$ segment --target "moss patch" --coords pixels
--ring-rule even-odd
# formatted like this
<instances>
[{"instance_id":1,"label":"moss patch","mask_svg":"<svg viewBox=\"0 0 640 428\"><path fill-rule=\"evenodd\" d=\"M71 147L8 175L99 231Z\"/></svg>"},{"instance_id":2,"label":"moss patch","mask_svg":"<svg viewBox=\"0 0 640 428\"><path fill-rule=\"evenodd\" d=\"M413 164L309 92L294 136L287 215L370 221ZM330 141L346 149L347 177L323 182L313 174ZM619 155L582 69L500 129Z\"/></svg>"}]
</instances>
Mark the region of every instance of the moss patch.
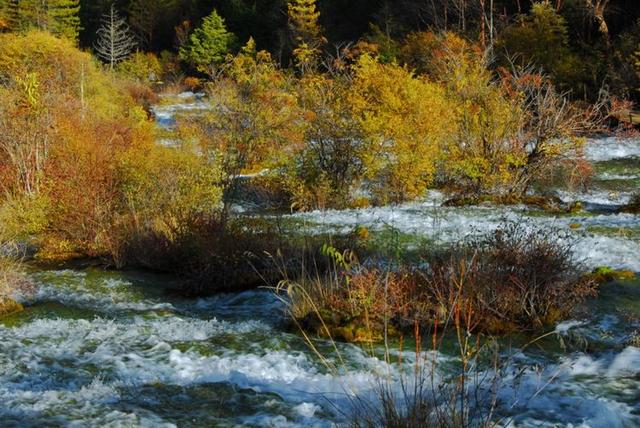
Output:
<instances>
[{"instance_id":1,"label":"moss patch","mask_svg":"<svg viewBox=\"0 0 640 428\"><path fill-rule=\"evenodd\" d=\"M594 280L599 283L605 283L613 281L618 281L631 280L635 279L636 275L633 271L627 270L617 270L607 266L602 266L604 267L599 267L593 270L588 276Z\"/></svg>"}]
</instances>

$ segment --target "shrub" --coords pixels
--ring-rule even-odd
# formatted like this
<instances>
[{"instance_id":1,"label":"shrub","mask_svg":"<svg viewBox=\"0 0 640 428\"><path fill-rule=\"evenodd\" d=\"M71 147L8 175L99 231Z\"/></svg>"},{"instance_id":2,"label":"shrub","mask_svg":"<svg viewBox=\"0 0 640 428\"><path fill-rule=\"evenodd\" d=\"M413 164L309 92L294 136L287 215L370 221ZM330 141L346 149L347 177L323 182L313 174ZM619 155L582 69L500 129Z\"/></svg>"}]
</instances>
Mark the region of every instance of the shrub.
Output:
<instances>
[{"instance_id":1,"label":"shrub","mask_svg":"<svg viewBox=\"0 0 640 428\"><path fill-rule=\"evenodd\" d=\"M348 206L354 190L361 186L365 173L365 157L368 152L362 129L352 111L349 100L349 82L346 76L339 75L332 78L315 74L308 74L299 80L297 94L305 123L304 146L294 160L286 165L282 179L284 188L290 193L292 206L299 210Z\"/></svg>"},{"instance_id":2,"label":"shrub","mask_svg":"<svg viewBox=\"0 0 640 428\"><path fill-rule=\"evenodd\" d=\"M127 81L124 85L125 89L131 97L136 103L144 108L147 113L151 113L151 107L158 102L160 98L156 92L152 88L145 84L139 82L135 82Z\"/></svg>"},{"instance_id":3,"label":"shrub","mask_svg":"<svg viewBox=\"0 0 640 428\"><path fill-rule=\"evenodd\" d=\"M335 67L331 76L307 74L300 81L298 94L307 122L304 148L287 171L285 186L292 194L294 204L298 209L337 208L353 205L355 192L363 190L373 198L375 203L400 202L423 195L433 178L437 159L445 140L451 132L450 124L430 118L447 116L451 108L441 87L424 79L415 76L405 68L392 64L383 64L368 55L362 55L351 67L344 64Z\"/></svg>"},{"instance_id":4,"label":"shrub","mask_svg":"<svg viewBox=\"0 0 640 428\"><path fill-rule=\"evenodd\" d=\"M16 242L21 241L26 242L43 232L49 226L49 220L47 217L50 203L44 196L36 196L20 195L7 197L0 205L0 242Z\"/></svg>"},{"instance_id":5,"label":"shrub","mask_svg":"<svg viewBox=\"0 0 640 428\"><path fill-rule=\"evenodd\" d=\"M222 196L219 171L209 165L189 148L171 148L159 147L153 143L132 148L124 154L117 164L121 182L120 187L122 206L122 216L116 220L112 241L110 242L111 252L120 255L121 264L130 263L158 269L166 269L157 259L173 245L179 245L180 241L193 233L192 228L202 218L214 217L220 212Z\"/></svg>"},{"instance_id":6,"label":"shrub","mask_svg":"<svg viewBox=\"0 0 640 428\"><path fill-rule=\"evenodd\" d=\"M279 288L288 292L292 316L304 327L318 334L353 341L381 340L383 331L403 330L418 325L423 327L438 326L447 329L456 320L462 319L471 331L495 333L539 330L575 313L584 299L596 295L596 283L592 278L583 276L579 266L573 260L570 245L554 237L555 231L529 231L522 225L510 224L485 237L472 239L447 251L425 256L428 267L410 268L402 265L390 271L361 265L348 253L339 253L332 249L329 254L333 257L333 269L322 275L313 272L296 280L282 282Z\"/></svg>"},{"instance_id":7,"label":"shrub","mask_svg":"<svg viewBox=\"0 0 640 428\"><path fill-rule=\"evenodd\" d=\"M2 239L31 239L40 246L40 257L103 257L119 266L136 260L127 260L131 243L150 231L165 234L169 242L190 223L192 217L217 214L220 209L220 174L215 165L208 165L191 147L167 148L156 145L152 122L138 103L153 103L153 94L142 84L125 83L103 71L89 57L72 46L45 33L33 32L25 35L0 35L0 132L0 186L5 197L0 204L0 218L6 217Z\"/></svg>"},{"instance_id":8,"label":"shrub","mask_svg":"<svg viewBox=\"0 0 640 428\"><path fill-rule=\"evenodd\" d=\"M629 203L622 207L622 211L630 213L640 214L640 193L635 193L632 197Z\"/></svg>"},{"instance_id":9,"label":"shrub","mask_svg":"<svg viewBox=\"0 0 640 428\"><path fill-rule=\"evenodd\" d=\"M194 77L186 77L184 80L184 84L189 90L194 91L199 89L202 88L203 83L201 79Z\"/></svg>"},{"instance_id":10,"label":"shrub","mask_svg":"<svg viewBox=\"0 0 640 428\"><path fill-rule=\"evenodd\" d=\"M427 299L440 308L451 308L452 312L440 313L440 323L453 316L467 317L480 329L494 332L539 329L571 315L585 299L596 295L596 282L583 276L580 267L573 259L571 244L557 236L560 232L552 230L530 230L524 225L514 223L506 225L487 237L472 240L432 259L430 272L425 273ZM439 314L433 312L432 317L437 319Z\"/></svg>"},{"instance_id":11,"label":"shrub","mask_svg":"<svg viewBox=\"0 0 640 428\"><path fill-rule=\"evenodd\" d=\"M15 294L19 292L24 293L29 292L32 287L30 283L22 273L20 261L7 254L11 250L5 245L0 246L0 317L24 310L22 305L14 300Z\"/></svg>"},{"instance_id":12,"label":"shrub","mask_svg":"<svg viewBox=\"0 0 640 428\"><path fill-rule=\"evenodd\" d=\"M277 67L267 52L256 52L254 43L248 43L240 54L229 59L224 66L224 74L208 86L207 90L211 95L211 108L205 113L196 117L192 117L181 123L181 130L186 140L194 140L203 156L213 164L220 166L222 182L226 195L231 193L240 175L254 173L278 164L295 153L302 137L303 124L297 100L292 91L291 82L288 75Z\"/></svg>"},{"instance_id":13,"label":"shrub","mask_svg":"<svg viewBox=\"0 0 640 428\"><path fill-rule=\"evenodd\" d=\"M164 71L160 61L156 55L151 53L136 52L123 61L118 64L117 70L124 78L147 84L161 82Z\"/></svg>"},{"instance_id":14,"label":"shrub","mask_svg":"<svg viewBox=\"0 0 640 428\"><path fill-rule=\"evenodd\" d=\"M392 64L383 64L365 55L360 59L355 68L350 100L363 130L364 136L368 143L367 148L372 152L365 154L364 158L368 176L371 182L371 191L380 202L402 202L423 195L434 177L436 161L447 138L452 132L451 124L442 119L451 114L453 106L446 99L444 90L439 86L422 78L417 78L405 68Z\"/></svg>"}]
</instances>

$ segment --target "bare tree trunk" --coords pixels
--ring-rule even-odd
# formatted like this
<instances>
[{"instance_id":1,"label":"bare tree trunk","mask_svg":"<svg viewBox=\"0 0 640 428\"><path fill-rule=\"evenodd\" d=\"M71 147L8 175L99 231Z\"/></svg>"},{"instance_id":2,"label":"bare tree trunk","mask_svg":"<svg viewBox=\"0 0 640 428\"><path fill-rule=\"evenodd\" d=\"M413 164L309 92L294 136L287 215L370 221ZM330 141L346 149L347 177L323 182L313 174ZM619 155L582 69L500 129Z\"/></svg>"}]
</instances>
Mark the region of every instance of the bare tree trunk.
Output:
<instances>
[{"instance_id":1,"label":"bare tree trunk","mask_svg":"<svg viewBox=\"0 0 640 428\"><path fill-rule=\"evenodd\" d=\"M486 46L486 28L485 20L486 22L485 7L485 0L479 0L481 9L481 28L480 39L483 50Z\"/></svg>"}]
</instances>

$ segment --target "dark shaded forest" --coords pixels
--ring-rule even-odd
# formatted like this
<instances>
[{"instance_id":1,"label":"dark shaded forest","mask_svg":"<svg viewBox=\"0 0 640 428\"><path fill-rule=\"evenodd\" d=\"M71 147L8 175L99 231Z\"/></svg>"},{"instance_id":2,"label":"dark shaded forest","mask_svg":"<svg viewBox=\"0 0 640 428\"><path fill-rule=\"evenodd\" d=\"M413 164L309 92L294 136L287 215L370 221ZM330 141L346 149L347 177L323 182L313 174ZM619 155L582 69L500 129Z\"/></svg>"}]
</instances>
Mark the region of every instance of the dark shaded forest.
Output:
<instances>
[{"instance_id":1,"label":"dark shaded forest","mask_svg":"<svg viewBox=\"0 0 640 428\"><path fill-rule=\"evenodd\" d=\"M496 44L495 54L497 58L506 54L533 62L555 77L557 83L571 91L574 98L596 99L602 87L621 97L636 99L638 95L636 89L640 84L636 70L636 53L640 45L640 3L633 0L555 0L551 2L563 22L526 22L533 2L526 0L319 0L317 4L328 50L364 39L386 47L388 59L397 59L400 42L411 32L428 30L453 31L467 38ZM145 50L156 52L177 50L181 43L175 29L196 28L213 7L225 19L228 29L237 36L238 48L253 36L259 49L268 50L285 67L291 62L294 42L288 22L287 0L222 0L214 1L192 0L122 0L116 6L126 15L139 37ZM80 44L91 48L102 16L112 3L108 0L81 1L81 21ZM537 27L530 31L523 31L526 26Z\"/></svg>"}]
</instances>

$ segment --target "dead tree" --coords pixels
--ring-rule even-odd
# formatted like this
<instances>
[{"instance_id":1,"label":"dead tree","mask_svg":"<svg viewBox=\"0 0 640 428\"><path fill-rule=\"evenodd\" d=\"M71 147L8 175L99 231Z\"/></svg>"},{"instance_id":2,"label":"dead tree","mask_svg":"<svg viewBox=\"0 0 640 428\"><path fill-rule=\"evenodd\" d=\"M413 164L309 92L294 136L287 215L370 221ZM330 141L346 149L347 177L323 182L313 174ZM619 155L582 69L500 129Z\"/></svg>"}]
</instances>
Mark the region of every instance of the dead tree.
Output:
<instances>
[{"instance_id":1,"label":"dead tree","mask_svg":"<svg viewBox=\"0 0 640 428\"><path fill-rule=\"evenodd\" d=\"M102 17L102 25L97 31L97 39L94 45L94 48L98 56L110 65L110 69L113 70L115 65L129 56L136 47L136 43L135 38L125 20L119 16L113 4L112 4L109 12Z\"/></svg>"}]
</instances>

